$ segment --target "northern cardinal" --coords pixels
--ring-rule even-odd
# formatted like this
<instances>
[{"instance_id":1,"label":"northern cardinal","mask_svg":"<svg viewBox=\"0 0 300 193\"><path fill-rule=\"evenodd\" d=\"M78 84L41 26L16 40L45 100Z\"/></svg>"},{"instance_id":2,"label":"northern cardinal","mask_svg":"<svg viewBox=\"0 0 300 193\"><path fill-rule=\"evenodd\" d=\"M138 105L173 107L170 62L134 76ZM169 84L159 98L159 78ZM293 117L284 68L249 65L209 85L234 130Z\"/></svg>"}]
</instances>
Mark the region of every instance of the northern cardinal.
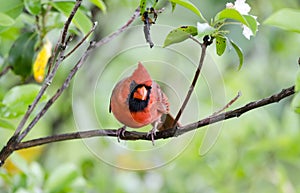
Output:
<instances>
[{"instance_id":1,"label":"northern cardinal","mask_svg":"<svg viewBox=\"0 0 300 193\"><path fill-rule=\"evenodd\" d=\"M169 105L167 96L163 93L160 87L156 82L152 80L149 74L143 65L139 62L137 69L133 73L132 75L124 79L117 83L112 92L110 103L110 107L109 112L112 112L118 121L125 125L117 131L119 141L120 135L124 135L126 127L136 128L140 128L147 125L151 123L153 127L148 133L151 137L154 146L154 136L157 130L161 130L165 129L170 128L173 123L173 118L169 114ZM164 117L166 121L162 122L161 117Z\"/></svg>"}]
</instances>

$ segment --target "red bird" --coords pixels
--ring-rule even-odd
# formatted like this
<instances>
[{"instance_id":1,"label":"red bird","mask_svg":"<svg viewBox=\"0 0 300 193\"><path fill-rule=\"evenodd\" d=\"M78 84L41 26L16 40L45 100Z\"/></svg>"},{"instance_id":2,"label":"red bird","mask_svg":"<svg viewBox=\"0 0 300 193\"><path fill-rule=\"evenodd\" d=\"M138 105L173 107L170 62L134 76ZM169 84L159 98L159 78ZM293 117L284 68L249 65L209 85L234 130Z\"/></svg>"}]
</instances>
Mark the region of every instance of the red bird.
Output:
<instances>
[{"instance_id":1,"label":"red bird","mask_svg":"<svg viewBox=\"0 0 300 193\"><path fill-rule=\"evenodd\" d=\"M118 121L125 125L117 131L119 141L120 134L124 136L124 134L126 127L139 128L147 125L151 123L153 127L151 131L149 131L148 135L151 135L152 142L154 145L154 136L157 130L162 130L167 127L165 124L162 124L161 119L162 115L169 113L169 106L168 99L162 91L159 86L156 82L152 80L149 74L143 65L139 62L138 66L131 76L125 78L119 82L117 84L114 88L111 96L110 107L110 112L112 112ZM171 116L167 116L168 123Z\"/></svg>"}]
</instances>

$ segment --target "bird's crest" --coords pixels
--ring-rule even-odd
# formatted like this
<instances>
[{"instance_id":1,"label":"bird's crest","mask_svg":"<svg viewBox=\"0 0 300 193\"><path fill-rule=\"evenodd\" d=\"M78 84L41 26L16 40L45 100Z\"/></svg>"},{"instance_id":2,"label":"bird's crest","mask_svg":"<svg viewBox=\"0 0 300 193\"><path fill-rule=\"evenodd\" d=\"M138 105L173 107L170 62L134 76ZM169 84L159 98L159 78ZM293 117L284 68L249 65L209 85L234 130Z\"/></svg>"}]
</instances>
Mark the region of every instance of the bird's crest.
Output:
<instances>
[{"instance_id":1,"label":"bird's crest","mask_svg":"<svg viewBox=\"0 0 300 193\"><path fill-rule=\"evenodd\" d=\"M152 84L152 80L148 72L144 66L143 66L141 62L139 62L138 65L137 69L134 71L130 78L136 82L138 84L144 84L148 86L151 86Z\"/></svg>"}]
</instances>

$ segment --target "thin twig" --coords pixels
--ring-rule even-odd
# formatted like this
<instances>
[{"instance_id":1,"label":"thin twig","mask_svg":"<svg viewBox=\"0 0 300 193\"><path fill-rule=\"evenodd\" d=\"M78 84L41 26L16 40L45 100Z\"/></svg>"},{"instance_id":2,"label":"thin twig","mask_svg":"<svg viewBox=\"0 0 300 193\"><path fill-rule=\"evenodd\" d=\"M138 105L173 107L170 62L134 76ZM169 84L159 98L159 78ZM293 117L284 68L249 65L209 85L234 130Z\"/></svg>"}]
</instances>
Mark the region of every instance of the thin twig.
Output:
<instances>
[{"instance_id":1,"label":"thin twig","mask_svg":"<svg viewBox=\"0 0 300 193\"><path fill-rule=\"evenodd\" d=\"M68 30L72 20L80 6L82 2L82 0L76 0L76 4L75 4L71 13L70 14L70 15L64 25L64 30L63 28L61 39L62 37L61 42L62 43L61 46L65 46L67 34Z\"/></svg>"},{"instance_id":2,"label":"thin twig","mask_svg":"<svg viewBox=\"0 0 300 193\"><path fill-rule=\"evenodd\" d=\"M202 46L202 44L198 39L191 35L188 37L191 39L201 46Z\"/></svg>"},{"instance_id":3,"label":"thin twig","mask_svg":"<svg viewBox=\"0 0 300 193\"><path fill-rule=\"evenodd\" d=\"M175 135L178 136L193 130L218 122L236 117L238 117L247 112L263 106L265 106L277 102L294 94L294 86L284 89L280 92L263 99L251 102L247 104L242 107L223 113L210 116L198 121L184 126L179 127ZM55 142L68 140L89 138L94 137L117 137L117 129L100 129L98 130L93 130L77 132L61 134L40 138L22 142L17 145L15 150L23 149ZM151 140L151 136L148 136L146 132L133 132L125 131L123 136L119 136L124 140ZM169 129L165 130L156 133L155 139L162 139L174 137L174 128Z\"/></svg>"},{"instance_id":4,"label":"thin twig","mask_svg":"<svg viewBox=\"0 0 300 193\"><path fill-rule=\"evenodd\" d=\"M8 72L12 67L11 66L8 66L4 67L2 71L0 73L0 78Z\"/></svg>"},{"instance_id":5,"label":"thin twig","mask_svg":"<svg viewBox=\"0 0 300 193\"><path fill-rule=\"evenodd\" d=\"M62 56L61 53L58 57L58 53L60 53L60 50L65 50L66 47L68 42L67 39L67 34L70 24L79 8L81 6L82 0L76 0L76 2L69 16L64 25L64 27L61 33L60 38L54 49L54 50L50 59L48 70L47 77L50 76L50 73L52 69L53 64L55 63L56 59Z\"/></svg>"},{"instance_id":6,"label":"thin twig","mask_svg":"<svg viewBox=\"0 0 300 193\"><path fill-rule=\"evenodd\" d=\"M40 39L39 40L41 41L43 37L42 36L42 29L40 25L40 19L39 15L37 15L35 16L36 30L38 34Z\"/></svg>"},{"instance_id":7,"label":"thin twig","mask_svg":"<svg viewBox=\"0 0 300 193\"><path fill-rule=\"evenodd\" d=\"M176 116L172 127L174 127L179 120L189 100L196 85L198 79L201 72L202 67L203 65L207 47L210 44L207 44L204 40L204 43L199 43L201 46L201 54L199 62L199 64L196 71L192 82L190 86L187 94ZM194 39L190 37L190 38L194 40ZM198 42L197 40L196 42Z\"/></svg>"},{"instance_id":8,"label":"thin twig","mask_svg":"<svg viewBox=\"0 0 300 193\"><path fill-rule=\"evenodd\" d=\"M229 102L221 109L219 111L215 112L210 116L213 116L219 114L228 108L241 96L241 92L239 91L237 95L238 96L234 96L236 97L234 98Z\"/></svg>"},{"instance_id":9,"label":"thin twig","mask_svg":"<svg viewBox=\"0 0 300 193\"><path fill-rule=\"evenodd\" d=\"M124 25L113 33L106 37L102 39L97 42L96 41L95 48L96 48L105 44L110 41L116 37L128 28L131 23L139 16L140 12L140 8L138 7L135 11L131 18L124 24L126 25Z\"/></svg>"},{"instance_id":10,"label":"thin twig","mask_svg":"<svg viewBox=\"0 0 300 193\"><path fill-rule=\"evenodd\" d=\"M151 37L150 32L151 23L147 22L149 23L144 24L143 30L144 32L145 37L147 44L148 42L151 49L154 45L154 44Z\"/></svg>"},{"instance_id":11,"label":"thin twig","mask_svg":"<svg viewBox=\"0 0 300 193\"><path fill-rule=\"evenodd\" d=\"M95 29L98 23L99 22L94 22L93 25L92 29L85 35L79 43L77 43L77 45L69 52L64 56L63 55L63 59L66 59L68 57L81 46L90 35L93 31L94 32Z\"/></svg>"}]
</instances>

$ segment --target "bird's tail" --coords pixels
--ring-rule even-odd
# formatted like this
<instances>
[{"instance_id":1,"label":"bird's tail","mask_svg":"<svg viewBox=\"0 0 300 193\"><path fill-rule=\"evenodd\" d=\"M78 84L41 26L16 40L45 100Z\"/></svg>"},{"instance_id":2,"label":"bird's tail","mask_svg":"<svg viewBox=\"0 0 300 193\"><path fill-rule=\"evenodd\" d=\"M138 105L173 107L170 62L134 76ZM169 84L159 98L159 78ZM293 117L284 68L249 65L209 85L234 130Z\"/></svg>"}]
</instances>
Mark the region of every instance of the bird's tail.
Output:
<instances>
[{"instance_id":1,"label":"bird's tail","mask_svg":"<svg viewBox=\"0 0 300 193\"><path fill-rule=\"evenodd\" d=\"M175 120L173 116L172 115L168 113L169 114L163 114L161 118L161 123L158 128L159 132L160 131L172 128L174 126L172 125L181 126L179 122L178 122L175 124L174 125Z\"/></svg>"}]
</instances>

